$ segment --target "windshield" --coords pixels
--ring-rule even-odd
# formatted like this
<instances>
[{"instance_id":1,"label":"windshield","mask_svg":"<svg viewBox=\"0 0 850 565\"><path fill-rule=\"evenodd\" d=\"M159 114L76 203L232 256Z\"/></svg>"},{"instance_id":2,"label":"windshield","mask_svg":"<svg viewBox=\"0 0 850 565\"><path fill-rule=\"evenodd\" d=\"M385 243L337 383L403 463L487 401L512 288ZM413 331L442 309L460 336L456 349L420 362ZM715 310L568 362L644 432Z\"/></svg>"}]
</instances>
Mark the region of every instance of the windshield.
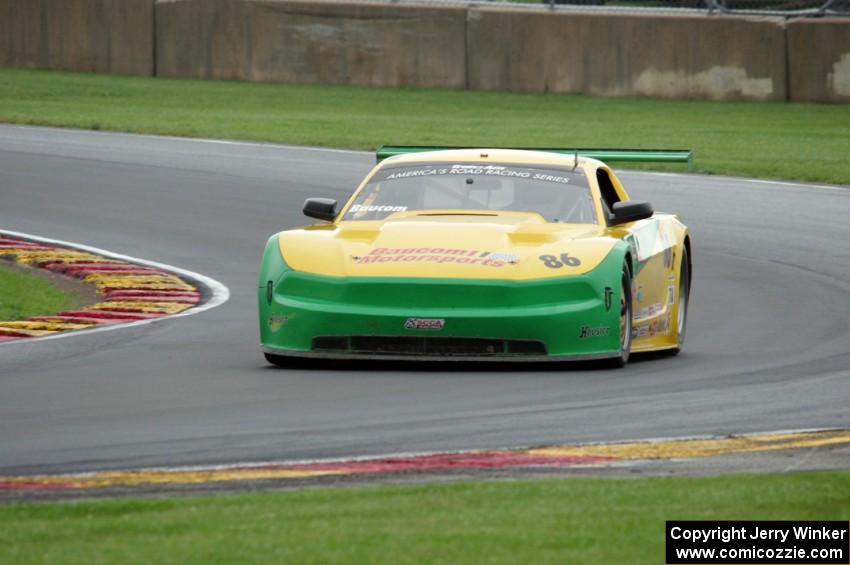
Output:
<instances>
[{"instance_id":1,"label":"windshield","mask_svg":"<svg viewBox=\"0 0 850 565\"><path fill-rule=\"evenodd\" d=\"M566 168L542 168L503 164L466 164L436 163L387 168L378 172L361 191L344 216L343 220L380 220L395 212L423 210L483 210L532 212L540 214L549 222L576 223L597 223L592 197L583 171Z\"/></svg>"}]
</instances>

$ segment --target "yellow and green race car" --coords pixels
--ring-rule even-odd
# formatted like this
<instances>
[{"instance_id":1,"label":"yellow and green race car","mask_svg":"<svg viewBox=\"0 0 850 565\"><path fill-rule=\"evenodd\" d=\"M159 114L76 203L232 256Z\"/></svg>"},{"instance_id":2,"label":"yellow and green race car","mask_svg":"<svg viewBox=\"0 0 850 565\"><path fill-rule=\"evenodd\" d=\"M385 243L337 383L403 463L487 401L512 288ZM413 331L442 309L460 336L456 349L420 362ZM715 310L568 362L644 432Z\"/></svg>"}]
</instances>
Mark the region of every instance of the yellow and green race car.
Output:
<instances>
[{"instance_id":1,"label":"yellow and green race car","mask_svg":"<svg viewBox=\"0 0 850 565\"><path fill-rule=\"evenodd\" d=\"M546 149L540 150L397 147L382 147L378 152L378 163L344 205L327 198L308 198L302 212L323 222L275 234L267 243L259 275L259 324L262 349L268 362L283 366L297 357L497 361L604 360L615 366L625 365L631 352L662 351L677 353L683 345L692 272L689 230L676 216L654 212L649 203L630 200L619 179L602 160L679 161L691 159L688 151Z\"/></svg>"}]
</instances>

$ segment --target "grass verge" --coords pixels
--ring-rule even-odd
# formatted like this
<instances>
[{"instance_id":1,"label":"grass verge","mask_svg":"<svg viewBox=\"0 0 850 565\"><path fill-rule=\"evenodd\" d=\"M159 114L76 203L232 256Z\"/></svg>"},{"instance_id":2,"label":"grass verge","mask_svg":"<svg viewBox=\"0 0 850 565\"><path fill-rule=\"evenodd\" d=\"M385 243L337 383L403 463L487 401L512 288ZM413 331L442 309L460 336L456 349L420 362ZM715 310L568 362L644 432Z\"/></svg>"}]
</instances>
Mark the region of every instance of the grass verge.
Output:
<instances>
[{"instance_id":1,"label":"grass verge","mask_svg":"<svg viewBox=\"0 0 850 565\"><path fill-rule=\"evenodd\" d=\"M74 297L64 292L50 283L35 276L9 268L0 263L0 321L14 321L37 315L48 315L72 308L78 305Z\"/></svg>"},{"instance_id":2,"label":"grass verge","mask_svg":"<svg viewBox=\"0 0 850 565\"><path fill-rule=\"evenodd\" d=\"M27 70L0 69L0 122L246 140L372 150L382 143L493 146L582 146L644 148L690 148L696 151L697 168L701 172L850 184L850 105L680 101L545 94L526 94L439 90L373 89L355 87L287 85L225 81L175 80Z\"/></svg>"},{"instance_id":3,"label":"grass verge","mask_svg":"<svg viewBox=\"0 0 850 565\"><path fill-rule=\"evenodd\" d=\"M515 563L663 563L665 519L793 519L846 520L850 509L850 472L698 478L588 479L483 482L402 486L379 486L160 499L128 499L6 505L0 508L0 561L19 563L163 562L420 563L510 562Z\"/></svg>"}]
</instances>

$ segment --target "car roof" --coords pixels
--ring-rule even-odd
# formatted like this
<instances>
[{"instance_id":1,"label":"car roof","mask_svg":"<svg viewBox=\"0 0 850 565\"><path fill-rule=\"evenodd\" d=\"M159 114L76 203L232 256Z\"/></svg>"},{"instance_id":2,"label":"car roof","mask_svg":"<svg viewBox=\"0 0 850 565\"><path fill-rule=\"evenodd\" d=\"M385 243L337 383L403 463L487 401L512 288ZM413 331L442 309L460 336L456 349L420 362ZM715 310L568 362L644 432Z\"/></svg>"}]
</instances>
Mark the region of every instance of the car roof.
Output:
<instances>
[{"instance_id":1,"label":"car roof","mask_svg":"<svg viewBox=\"0 0 850 565\"><path fill-rule=\"evenodd\" d=\"M475 148L471 149L458 149L427 151L401 154L386 159L380 164L383 166L421 163L426 162L496 163L526 165L574 166L576 161L574 154L563 154L543 151L512 149L486 148ZM600 161L578 155L578 165L603 165Z\"/></svg>"}]
</instances>

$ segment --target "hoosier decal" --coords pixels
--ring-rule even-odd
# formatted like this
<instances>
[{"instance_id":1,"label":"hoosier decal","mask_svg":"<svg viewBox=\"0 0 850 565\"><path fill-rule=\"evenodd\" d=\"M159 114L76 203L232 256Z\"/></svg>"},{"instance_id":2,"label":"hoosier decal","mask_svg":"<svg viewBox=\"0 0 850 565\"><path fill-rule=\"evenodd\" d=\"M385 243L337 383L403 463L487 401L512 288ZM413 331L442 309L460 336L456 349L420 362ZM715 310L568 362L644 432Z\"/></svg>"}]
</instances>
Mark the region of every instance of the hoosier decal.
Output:
<instances>
[{"instance_id":1,"label":"hoosier decal","mask_svg":"<svg viewBox=\"0 0 850 565\"><path fill-rule=\"evenodd\" d=\"M609 335L610 329L608 326L593 326L585 325L580 328L579 339L583 339L593 337L603 337Z\"/></svg>"},{"instance_id":2,"label":"hoosier decal","mask_svg":"<svg viewBox=\"0 0 850 565\"><path fill-rule=\"evenodd\" d=\"M268 324L269 328L273 331L278 331L289 320L289 316L285 315L279 315L273 314L268 317Z\"/></svg>"}]
</instances>

